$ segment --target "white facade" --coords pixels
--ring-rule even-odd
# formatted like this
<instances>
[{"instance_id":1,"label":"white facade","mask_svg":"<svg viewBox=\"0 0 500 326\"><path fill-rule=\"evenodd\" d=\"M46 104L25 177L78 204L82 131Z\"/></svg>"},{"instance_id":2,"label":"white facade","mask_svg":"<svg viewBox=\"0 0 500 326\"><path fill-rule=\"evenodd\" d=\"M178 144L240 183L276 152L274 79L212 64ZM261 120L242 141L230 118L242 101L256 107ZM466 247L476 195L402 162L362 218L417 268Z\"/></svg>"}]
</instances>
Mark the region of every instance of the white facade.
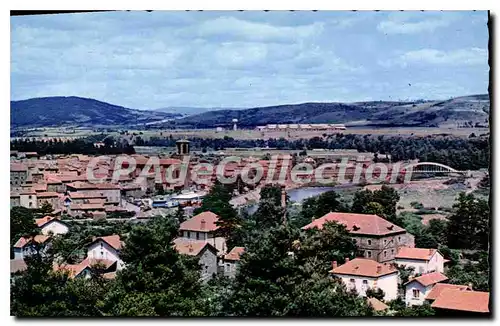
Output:
<instances>
[{"instance_id":1,"label":"white facade","mask_svg":"<svg viewBox=\"0 0 500 326\"><path fill-rule=\"evenodd\" d=\"M436 251L432 257L428 260L423 260L403 258L396 258L395 263L399 265L403 265L407 267L414 267L414 274L424 274L436 271L440 273L444 273L444 259L442 255L437 251Z\"/></svg>"},{"instance_id":2,"label":"white facade","mask_svg":"<svg viewBox=\"0 0 500 326\"><path fill-rule=\"evenodd\" d=\"M434 284L430 285L426 287L420 283L416 281L412 281L405 285L405 303L410 306L415 305L422 305L424 302L428 294L432 289Z\"/></svg>"},{"instance_id":3,"label":"white facade","mask_svg":"<svg viewBox=\"0 0 500 326\"><path fill-rule=\"evenodd\" d=\"M48 235L52 233L54 235L62 234L66 234L69 230L68 226L61 222L56 220L52 220L47 223L41 228L41 233L44 235Z\"/></svg>"},{"instance_id":4,"label":"white facade","mask_svg":"<svg viewBox=\"0 0 500 326\"><path fill-rule=\"evenodd\" d=\"M387 301L393 300L397 298L398 290L398 273L392 273L377 278L365 276L354 275L334 274L336 276L342 279L348 290L355 288L360 296L366 296L366 291L369 287L373 289L378 288L382 289L385 293L384 300Z\"/></svg>"},{"instance_id":5,"label":"white facade","mask_svg":"<svg viewBox=\"0 0 500 326\"><path fill-rule=\"evenodd\" d=\"M210 279L215 275L217 274L217 255L213 252L215 251L205 248L202 253L199 257L199 262L201 266L201 277L202 281L206 281Z\"/></svg>"},{"instance_id":6,"label":"white facade","mask_svg":"<svg viewBox=\"0 0 500 326\"><path fill-rule=\"evenodd\" d=\"M119 253L112 247L103 240L99 239L88 247L87 257L91 259L103 259L113 261L117 261L117 270L123 269L124 265L123 261L119 257Z\"/></svg>"},{"instance_id":7,"label":"white facade","mask_svg":"<svg viewBox=\"0 0 500 326\"><path fill-rule=\"evenodd\" d=\"M182 233L181 237L186 239L195 240L203 240L207 242L216 248L218 252L218 254L223 254L227 253L227 250L225 238L221 237L213 237L213 233L211 232L189 231L184 230Z\"/></svg>"},{"instance_id":8,"label":"white facade","mask_svg":"<svg viewBox=\"0 0 500 326\"><path fill-rule=\"evenodd\" d=\"M34 194L20 194L20 206L27 208L38 208L37 203L37 196Z\"/></svg>"},{"instance_id":9,"label":"white facade","mask_svg":"<svg viewBox=\"0 0 500 326\"><path fill-rule=\"evenodd\" d=\"M224 265L224 276L231 278L235 277L237 271L239 266L239 261L226 260L225 259L223 263Z\"/></svg>"}]
</instances>

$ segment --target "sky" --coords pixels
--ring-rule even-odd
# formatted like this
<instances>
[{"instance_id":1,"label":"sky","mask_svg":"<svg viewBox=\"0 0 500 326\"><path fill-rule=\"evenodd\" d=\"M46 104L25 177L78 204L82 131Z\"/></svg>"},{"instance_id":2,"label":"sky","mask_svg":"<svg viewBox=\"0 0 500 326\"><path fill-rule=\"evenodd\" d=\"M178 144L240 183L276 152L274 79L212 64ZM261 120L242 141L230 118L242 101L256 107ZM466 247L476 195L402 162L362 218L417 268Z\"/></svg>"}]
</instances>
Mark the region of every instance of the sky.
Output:
<instances>
[{"instance_id":1,"label":"sky","mask_svg":"<svg viewBox=\"0 0 500 326\"><path fill-rule=\"evenodd\" d=\"M335 11L283 11L279 12L249 11L177 11L123 12L84 13L11 17L11 100L50 96L77 96L91 98L135 109L153 109L171 107L242 108L308 102L348 102L378 100L443 99L458 96L487 93L489 76L487 11L453 11L438 12L400 11L363 12Z\"/></svg>"}]
</instances>

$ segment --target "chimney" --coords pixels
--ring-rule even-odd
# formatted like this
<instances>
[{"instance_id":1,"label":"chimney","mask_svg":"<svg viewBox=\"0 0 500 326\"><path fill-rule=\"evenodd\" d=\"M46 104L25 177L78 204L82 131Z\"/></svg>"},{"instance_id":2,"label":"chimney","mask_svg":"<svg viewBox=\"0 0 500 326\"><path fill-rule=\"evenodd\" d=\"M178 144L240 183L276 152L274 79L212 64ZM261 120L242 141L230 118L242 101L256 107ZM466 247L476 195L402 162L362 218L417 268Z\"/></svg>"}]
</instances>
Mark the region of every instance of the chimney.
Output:
<instances>
[{"instance_id":1,"label":"chimney","mask_svg":"<svg viewBox=\"0 0 500 326\"><path fill-rule=\"evenodd\" d=\"M471 291L472 289L473 291L473 285L474 284L470 283L468 285Z\"/></svg>"},{"instance_id":2,"label":"chimney","mask_svg":"<svg viewBox=\"0 0 500 326\"><path fill-rule=\"evenodd\" d=\"M381 270L382 266L378 265L377 268L377 274L381 272Z\"/></svg>"},{"instance_id":3,"label":"chimney","mask_svg":"<svg viewBox=\"0 0 500 326\"><path fill-rule=\"evenodd\" d=\"M193 252L193 249L192 244L189 244L189 248L188 246L189 252Z\"/></svg>"},{"instance_id":4,"label":"chimney","mask_svg":"<svg viewBox=\"0 0 500 326\"><path fill-rule=\"evenodd\" d=\"M206 223L204 219L202 219L201 222L201 229L205 229Z\"/></svg>"},{"instance_id":5,"label":"chimney","mask_svg":"<svg viewBox=\"0 0 500 326\"><path fill-rule=\"evenodd\" d=\"M347 256L345 259L345 263L348 263L349 262L349 258Z\"/></svg>"},{"instance_id":6,"label":"chimney","mask_svg":"<svg viewBox=\"0 0 500 326\"><path fill-rule=\"evenodd\" d=\"M338 264L337 265L337 261L333 261L332 264L332 269L333 269L337 268Z\"/></svg>"}]
</instances>

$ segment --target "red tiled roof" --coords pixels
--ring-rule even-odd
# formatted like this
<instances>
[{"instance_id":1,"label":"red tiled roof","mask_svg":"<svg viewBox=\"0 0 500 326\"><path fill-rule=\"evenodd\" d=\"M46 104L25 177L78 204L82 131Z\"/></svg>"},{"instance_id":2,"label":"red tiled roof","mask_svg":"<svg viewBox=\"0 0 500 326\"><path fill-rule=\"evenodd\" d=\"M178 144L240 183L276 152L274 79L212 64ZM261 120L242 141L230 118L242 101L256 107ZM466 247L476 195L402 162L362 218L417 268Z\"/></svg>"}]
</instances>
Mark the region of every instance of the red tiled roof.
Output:
<instances>
[{"instance_id":1,"label":"red tiled roof","mask_svg":"<svg viewBox=\"0 0 500 326\"><path fill-rule=\"evenodd\" d=\"M389 306L377 299L372 297L373 298L367 298L368 305L372 306L375 311L383 311L389 308Z\"/></svg>"},{"instance_id":2,"label":"red tiled roof","mask_svg":"<svg viewBox=\"0 0 500 326\"><path fill-rule=\"evenodd\" d=\"M332 221L345 225L348 231L354 234L377 235L383 235L405 231L404 229L387 221L377 215L365 214L343 213L337 212L331 212L303 227L302 229L308 229L316 227L320 229L322 228L324 223Z\"/></svg>"},{"instance_id":3,"label":"red tiled roof","mask_svg":"<svg viewBox=\"0 0 500 326\"><path fill-rule=\"evenodd\" d=\"M97 189L97 188L96 184L92 184L87 182L75 181L76 182L69 183L65 186L70 187L76 189Z\"/></svg>"},{"instance_id":4,"label":"red tiled roof","mask_svg":"<svg viewBox=\"0 0 500 326\"><path fill-rule=\"evenodd\" d=\"M427 261L431 259L433 255L437 252L437 249L418 248L402 247L401 247L398 252L395 258L398 259L406 259L423 260Z\"/></svg>"},{"instance_id":5,"label":"red tiled roof","mask_svg":"<svg viewBox=\"0 0 500 326\"><path fill-rule=\"evenodd\" d=\"M14 260L10 260L10 273L15 273L21 271L23 271L27 269L27 266L24 260L22 259L12 259Z\"/></svg>"},{"instance_id":6,"label":"red tiled roof","mask_svg":"<svg viewBox=\"0 0 500 326\"><path fill-rule=\"evenodd\" d=\"M85 193L79 192L69 192L69 194L70 198L75 199L80 199L99 198L106 198L106 196L100 192L94 191L96 192L83 192Z\"/></svg>"},{"instance_id":7,"label":"red tiled roof","mask_svg":"<svg viewBox=\"0 0 500 326\"><path fill-rule=\"evenodd\" d=\"M182 162L182 161L178 159L173 159L169 158L167 159L160 159L160 165L172 165L181 164Z\"/></svg>"},{"instance_id":8,"label":"red tiled roof","mask_svg":"<svg viewBox=\"0 0 500 326\"><path fill-rule=\"evenodd\" d=\"M337 267L330 271L330 273L336 274L351 275L364 276L376 278L381 276L390 274L398 272L389 265L382 264L370 259L356 258L350 261L349 261L344 264Z\"/></svg>"},{"instance_id":9,"label":"red tiled roof","mask_svg":"<svg viewBox=\"0 0 500 326\"><path fill-rule=\"evenodd\" d=\"M182 238L178 238L173 241L174 243L174 248L181 254L191 255L195 256L199 254L206 246L212 247L214 249L213 250L217 251L211 244L203 240L191 240Z\"/></svg>"},{"instance_id":10,"label":"red tiled roof","mask_svg":"<svg viewBox=\"0 0 500 326\"><path fill-rule=\"evenodd\" d=\"M206 211L199 214L184 222L180 226L180 230L194 231L209 232L217 230L218 228L215 223L218 219L217 215L209 211Z\"/></svg>"},{"instance_id":11,"label":"red tiled roof","mask_svg":"<svg viewBox=\"0 0 500 326\"><path fill-rule=\"evenodd\" d=\"M469 286L465 285L459 285L443 283L437 283L428 294L426 298L428 300L435 300L441 294L443 290L448 289L453 289L461 291L470 290L472 289Z\"/></svg>"},{"instance_id":12,"label":"red tiled roof","mask_svg":"<svg viewBox=\"0 0 500 326\"><path fill-rule=\"evenodd\" d=\"M44 198L59 197L59 193L55 192L42 192L37 194L37 198Z\"/></svg>"},{"instance_id":13,"label":"red tiled roof","mask_svg":"<svg viewBox=\"0 0 500 326\"><path fill-rule=\"evenodd\" d=\"M489 311L489 292L469 291L462 291L455 289L444 289L441 293L431 305L432 308L437 308L453 310L473 312L488 313Z\"/></svg>"},{"instance_id":14,"label":"red tiled roof","mask_svg":"<svg viewBox=\"0 0 500 326\"><path fill-rule=\"evenodd\" d=\"M30 237L23 237L19 238L17 242L15 243L14 248L22 248L26 245L32 242L33 240L38 243L43 243L47 241L50 237L45 235L36 235L34 238L34 239Z\"/></svg>"},{"instance_id":15,"label":"red tiled roof","mask_svg":"<svg viewBox=\"0 0 500 326\"><path fill-rule=\"evenodd\" d=\"M438 272L431 272L412 279L410 280L406 283L404 284L407 284L411 282L416 281L423 285L423 286L427 286L448 280L448 279L445 275Z\"/></svg>"},{"instance_id":16,"label":"red tiled roof","mask_svg":"<svg viewBox=\"0 0 500 326\"><path fill-rule=\"evenodd\" d=\"M105 209L104 205L102 203L98 204L94 204L88 203L90 204L72 204L70 207L71 210L100 210Z\"/></svg>"},{"instance_id":17,"label":"red tiled roof","mask_svg":"<svg viewBox=\"0 0 500 326\"><path fill-rule=\"evenodd\" d=\"M107 243L113 248L117 250L120 250L122 247L121 241L119 235L112 235L108 236L100 237L95 238L93 242L101 240Z\"/></svg>"},{"instance_id":18,"label":"red tiled roof","mask_svg":"<svg viewBox=\"0 0 500 326\"><path fill-rule=\"evenodd\" d=\"M17 163L11 163L10 167L10 171L13 172L27 172L28 168L25 164Z\"/></svg>"},{"instance_id":19,"label":"red tiled roof","mask_svg":"<svg viewBox=\"0 0 500 326\"><path fill-rule=\"evenodd\" d=\"M47 223L57 218L50 216L45 216L45 217L38 219L35 220L35 224L36 223L38 227L41 227Z\"/></svg>"},{"instance_id":20,"label":"red tiled roof","mask_svg":"<svg viewBox=\"0 0 500 326\"><path fill-rule=\"evenodd\" d=\"M241 254L245 251L245 248L243 247L234 247L229 253L224 256L225 261L226 260L230 260L239 261L240 259Z\"/></svg>"}]
</instances>

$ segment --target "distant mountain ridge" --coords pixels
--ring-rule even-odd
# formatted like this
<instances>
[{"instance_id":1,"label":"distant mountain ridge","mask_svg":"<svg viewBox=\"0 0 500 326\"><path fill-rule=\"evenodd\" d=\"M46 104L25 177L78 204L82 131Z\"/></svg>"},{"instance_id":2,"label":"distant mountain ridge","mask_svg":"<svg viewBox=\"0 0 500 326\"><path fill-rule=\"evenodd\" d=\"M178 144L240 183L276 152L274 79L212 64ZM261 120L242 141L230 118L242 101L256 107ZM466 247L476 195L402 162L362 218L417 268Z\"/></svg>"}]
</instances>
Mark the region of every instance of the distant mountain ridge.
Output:
<instances>
[{"instance_id":1,"label":"distant mountain ridge","mask_svg":"<svg viewBox=\"0 0 500 326\"><path fill-rule=\"evenodd\" d=\"M490 103L488 94L480 94L453 98L445 101L422 100L401 102L397 101L379 101L344 103L337 102L329 103L320 103L316 102L273 106L234 110L220 110L207 112L167 122L166 126L202 128L211 128L217 126L231 126L233 119L238 119L238 124L242 127L252 127L269 124L304 123L343 123L349 125L394 126L417 126L428 127L459 123L467 121L473 124L487 124L489 116Z\"/></svg>"},{"instance_id":2,"label":"distant mountain ridge","mask_svg":"<svg viewBox=\"0 0 500 326\"><path fill-rule=\"evenodd\" d=\"M129 126L152 125L162 128L213 128L219 126L232 126L232 119L238 119L238 124L242 127L252 128L259 125L294 123L343 123L349 126L359 125L376 126L415 126L428 127L459 123L487 124L489 118L490 102L487 94L458 97L442 101L425 100L409 101L376 101L345 103L335 102L326 103L316 102L241 109L220 109L197 113L197 110L211 110L204 108L189 108L175 107L153 110L136 110L88 98L74 97L52 97L36 98L18 101L11 101L11 128L26 127L40 127L73 125L86 126Z\"/></svg>"},{"instance_id":3,"label":"distant mountain ridge","mask_svg":"<svg viewBox=\"0 0 500 326\"><path fill-rule=\"evenodd\" d=\"M17 101L11 101L11 128L22 127L40 127L70 125L93 126L126 125L149 124L156 122L163 122L173 118L181 117L181 115L161 112L137 110L111 104L93 99L72 96L66 97L58 96L56 97L49 97L35 98Z\"/></svg>"}]
</instances>

